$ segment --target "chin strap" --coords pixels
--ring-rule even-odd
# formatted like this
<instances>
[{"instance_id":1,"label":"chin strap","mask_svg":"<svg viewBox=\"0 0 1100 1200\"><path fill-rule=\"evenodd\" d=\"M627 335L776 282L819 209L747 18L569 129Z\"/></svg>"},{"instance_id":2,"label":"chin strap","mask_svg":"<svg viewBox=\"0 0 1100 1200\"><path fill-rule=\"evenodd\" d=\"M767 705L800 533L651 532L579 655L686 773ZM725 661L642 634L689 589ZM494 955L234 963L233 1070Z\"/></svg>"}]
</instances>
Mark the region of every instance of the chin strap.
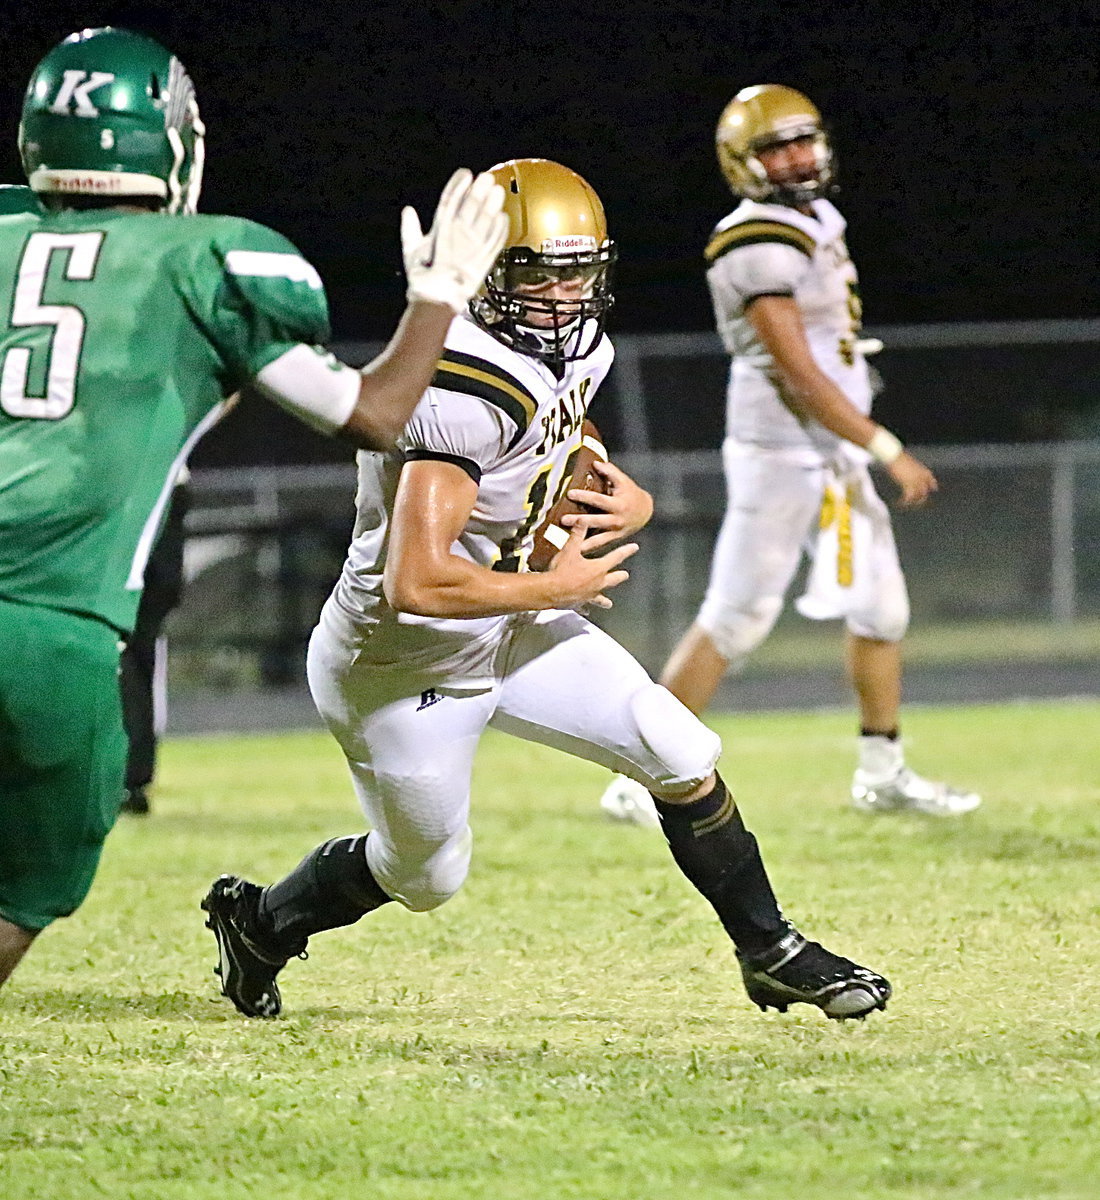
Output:
<instances>
[{"instance_id":1,"label":"chin strap","mask_svg":"<svg viewBox=\"0 0 1100 1200\"><path fill-rule=\"evenodd\" d=\"M575 319L567 325L558 327L553 331L525 325L517 321L513 322L513 328L518 341L535 347L550 355L554 355L556 351L565 352L569 347L570 342L580 335L581 322ZM552 332L558 335L552 338L546 336Z\"/></svg>"}]
</instances>

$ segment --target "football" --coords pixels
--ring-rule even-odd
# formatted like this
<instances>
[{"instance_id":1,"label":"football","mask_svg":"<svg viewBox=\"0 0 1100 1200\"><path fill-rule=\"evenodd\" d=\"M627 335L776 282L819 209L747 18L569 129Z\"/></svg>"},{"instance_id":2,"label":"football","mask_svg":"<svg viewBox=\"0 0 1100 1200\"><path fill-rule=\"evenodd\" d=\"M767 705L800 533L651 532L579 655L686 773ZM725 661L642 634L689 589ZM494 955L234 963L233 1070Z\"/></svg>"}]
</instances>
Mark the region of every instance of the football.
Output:
<instances>
[{"instance_id":1,"label":"football","mask_svg":"<svg viewBox=\"0 0 1100 1200\"><path fill-rule=\"evenodd\" d=\"M605 479L591 468L595 460L608 461L608 456L598 429L591 420L586 419L582 429L583 440L575 455L570 482L535 533L533 548L528 560L529 570L542 572L548 568L551 560L568 538L568 530L560 524L560 519L567 514L598 511L589 506L571 501L564 493L571 489L578 488L605 493L608 489Z\"/></svg>"}]
</instances>

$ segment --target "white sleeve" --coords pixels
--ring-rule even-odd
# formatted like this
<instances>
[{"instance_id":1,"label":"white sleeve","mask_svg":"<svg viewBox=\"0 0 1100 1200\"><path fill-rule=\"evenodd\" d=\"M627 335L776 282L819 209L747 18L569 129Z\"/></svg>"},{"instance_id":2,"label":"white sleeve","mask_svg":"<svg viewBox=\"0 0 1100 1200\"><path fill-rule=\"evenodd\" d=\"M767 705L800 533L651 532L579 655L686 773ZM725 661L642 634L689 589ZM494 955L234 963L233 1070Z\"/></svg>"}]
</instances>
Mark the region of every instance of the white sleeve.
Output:
<instances>
[{"instance_id":1,"label":"white sleeve","mask_svg":"<svg viewBox=\"0 0 1100 1200\"><path fill-rule=\"evenodd\" d=\"M731 249L714 261L707 273L707 278L716 307L723 311L741 312L750 300L765 295L791 296L810 270L810 260L801 250L780 242L761 242Z\"/></svg>"},{"instance_id":2,"label":"white sleeve","mask_svg":"<svg viewBox=\"0 0 1100 1200\"><path fill-rule=\"evenodd\" d=\"M293 347L261 369L254 381L260 392L308 424L324 433L332 433L343 427L350 418L360 395L361 376L358 371L340 362L323 348L300 344Z\"/></svg>"},{"instance_id":3,"label":"white sleeve","mask_svg":"<svg viewBox=\"0 0 1100 1200\"><path fill-rule=\"evenodd\" d=\"M437 388L428 388L399 440L398 447L408 459L436 459L455 462L477 481L504 454L515 431L512 421L501 410L476 396Z\"/></svg>"}]
</instances>

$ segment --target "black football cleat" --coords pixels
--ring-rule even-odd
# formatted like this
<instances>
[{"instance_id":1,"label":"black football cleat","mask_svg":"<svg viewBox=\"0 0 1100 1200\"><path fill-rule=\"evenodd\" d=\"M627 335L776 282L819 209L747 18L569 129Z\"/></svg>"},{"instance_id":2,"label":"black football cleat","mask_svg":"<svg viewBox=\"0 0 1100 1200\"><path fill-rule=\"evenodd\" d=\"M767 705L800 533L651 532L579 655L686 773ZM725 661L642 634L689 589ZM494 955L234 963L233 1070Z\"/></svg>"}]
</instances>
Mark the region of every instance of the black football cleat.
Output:
<instances>
[{"instance_id":1,"label":"black football cleat","mask_svg":"<svg viewBox=\"0 0 1100 1200\"><path fill-rule=\"evenodd\" d=\"M214 970L221 980L221 990L245 1016L271 1018L278 1016L281 1010L281 996L275 978L291 957L305 956L305 941L286 954L264 943L257 929L257 904L262 890L260 886L236 876L222 874L212 885L200 906L209 915L205 926L213 931L219 949L219 964Z\"/></svg>"},{"instance_id":2,"label":"black football cleat","mask_svg":"<svg viewBox=\"0 0 1100 1200\"><path fill-rule=\"evenodd\" d=\"M737 954L745 986L750 999L763 1011L772 1008L784 1013L792 1003L808 1003L820 1008L828 1018L838 1020L861 1019L874 1010L884 1010L892 991L889 982L880 975L828 951L816 942L808 941L792 926L788 925L787 932L769 949L753 955Z\"/></svg>"}]
</instances>

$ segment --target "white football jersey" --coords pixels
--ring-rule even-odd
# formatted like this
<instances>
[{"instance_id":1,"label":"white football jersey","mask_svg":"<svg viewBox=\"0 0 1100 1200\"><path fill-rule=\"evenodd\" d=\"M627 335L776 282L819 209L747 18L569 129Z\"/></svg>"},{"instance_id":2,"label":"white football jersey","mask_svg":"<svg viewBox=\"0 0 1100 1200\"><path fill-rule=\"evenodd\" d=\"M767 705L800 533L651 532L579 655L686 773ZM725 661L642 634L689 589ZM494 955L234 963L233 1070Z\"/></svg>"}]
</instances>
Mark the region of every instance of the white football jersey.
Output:
<instances>
[{"instance_id":1,"label":"white football jersey","mask_svg":"<svg viewBox=\"0 0 1100 1200\"><path fill-rule=\"evenodd\" d=\"M491 657L507 617L444 620L394 612L385 601L382 588L390 521L399 476L405 462L420 459L444 460L460 466L478 485L477 500L466 527L452 548L453 553L487 568L511 572L526 570L535 530L568 486L587 408L612 363L613 349L606 335L588 358L563 364L560 379L546 364L506 347L464 315L452 322L436 373L393 453L359 452L355 528L345 564L327 608L329 621L340 618L348 640L363 646L372 662L404 671L452 669L456 680L470 687L491 676Z\"/></svg>"},{"instance_id":2,"label":"white football jersey","mask_svg":"<svg viewBox=\"0 0 1100 1200\"><path fill-rule=\"evenodd\" d=\"M870 412L872 394L866 364L856 342L862 318L857 275L844 241L846 222L829 200L814 200L812 217L790 207L745 200L715 228L706 250L707 273L719 334L732 357L727 394L727 436L739 442L775 448L802 449L831 458L840 440L811 418L800 417L784 399L777 369L746 316L746 306L753 298L770 295L791 296L797 303L815 361L861 412Z\"/></svg>"}]
</instances>

